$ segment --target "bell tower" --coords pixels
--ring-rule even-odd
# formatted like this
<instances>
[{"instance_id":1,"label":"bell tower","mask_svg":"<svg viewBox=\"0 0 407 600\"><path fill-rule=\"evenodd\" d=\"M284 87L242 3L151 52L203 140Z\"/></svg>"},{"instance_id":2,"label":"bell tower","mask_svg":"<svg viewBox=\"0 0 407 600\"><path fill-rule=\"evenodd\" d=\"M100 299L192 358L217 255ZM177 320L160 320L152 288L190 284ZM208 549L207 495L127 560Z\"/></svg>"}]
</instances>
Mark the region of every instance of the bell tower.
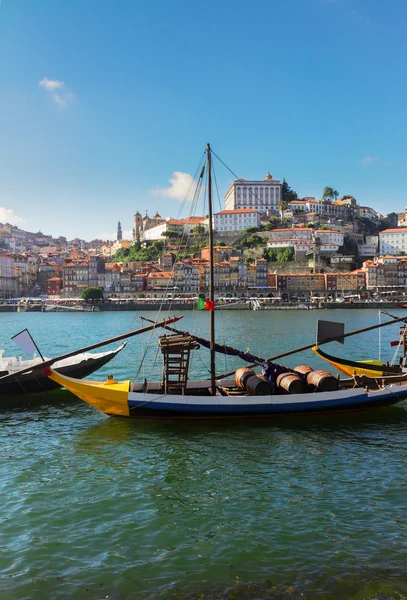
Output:
<instances>
[{"instance_id":1,"label":"bell tower","mask_svg":"<svg viewBox=\"0 0 407 600\"><path fill-rule=\"evenodd\" d=\"M141 214L137 211L134 216L133 219L133 241L140 239L143 231L143 222Z\"/></svg>"},{"instance_id":2,"label":"bell tower","mask_svg":"<svg viewBox=\"0 0 407 600\"><path fill-rule=\"evenodd\" d=\"M121 241L122 239L122 232L121 223L119 220L117 230L117 241Z\"/></svg>"}]
</instances>

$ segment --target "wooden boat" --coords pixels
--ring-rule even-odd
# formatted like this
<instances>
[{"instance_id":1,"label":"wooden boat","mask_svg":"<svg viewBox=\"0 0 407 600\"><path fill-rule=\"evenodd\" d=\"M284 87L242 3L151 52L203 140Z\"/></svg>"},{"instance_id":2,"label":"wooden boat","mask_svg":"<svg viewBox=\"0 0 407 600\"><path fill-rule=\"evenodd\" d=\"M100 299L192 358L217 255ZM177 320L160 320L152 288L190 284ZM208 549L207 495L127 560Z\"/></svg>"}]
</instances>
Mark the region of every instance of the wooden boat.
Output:
<instances>
[{"instance_id":1,"label":"wooden boat","mask_svg":"<svg viewBox=\"0 0 407 600\"><path fill-rule=\"evenodd\" d=\"M234 380L216 380L217 395L212 395L207 380L189 382L184 394L174 394L164 393L160 383L144 387L142 383L132 388L130 381L119 382L108 380L104 382L82 381L64 376L48 368L47 372L49 377L98 410L110 416L141 418L167 419L228 418L271 417L285 414L296 415L301 414L358 410L379 407L397 403L407 397L407 382L403 386L398 383L366 391L365 387L349 388L344 387L334 391L328 392L296 394L277 394L256 396L245 394L235 394Z\"/></svg>"},{"instance_id":2,"label":"wooden boat","mask_svg":"<svg viewBox=\"0 0 407 600\"><path fill-rule=\"evenodd\" d=\"M359 377L364 377L377 378L389 376L401 376L403 373L403 368L399 365L391 366L379 360L356 361L348 359L340 358L331 355L325 352L318 346L314 346L313 349L316 355L329 363L339 371L351 377L355 375Z\"/></svg>"},{"instance_id":3,"label":"wooden boat","mask_svg":"<svg viewBox=\"0 0 407 600\"><path fill-rule=\"evenodd\" d=\"M41 367L43 360L38 357L31 360L22 361L15 357L0 357L0 408L2 404L1 399L48 391L61 387L58 383L54 382L45 376ZM76 356L58 361L54 364L54 368L60 373L80 379L89 376L113 359L124 348L125 344L122 344L114 350L96 353L87 352L78 354ZM20 375L12 375L23 369L31 369ZM2 381L3 376L8 378Z\"/></svg>"},{"instance_id":4,"label":"wooden boat","mask_svg":"<svg viewBox=\"0 0 407 600\"><path fill-rule=\"evenodd\" d=\"M110 375L106 381L83 381L63 375L48 367L44 371L51 380L65 387L78 397L107 415L122 417L168 419L226 418L273 417L284 414L295 415L301 414L368 409L396 403L407 396L407 382L379 382L370 378L368 384L358 385L354 379L340 382L328 372L312 372L304 375L300 370L289 370L273 362L277 358L265 360L229 347L215 344L214 275L211 182L211 150L208 143L206 153L208 174L209 250L210 261L209 296L204 305L210 312L210 341L163 325L167 330L171 330L175 335L165 335L159 338L163 361L163 369L160 381L153 383L145 381L134 385L129 380L118 382ZM215 372L215 352L236 355L263 368L263 376L257 376L249 367L237 373L233 379L228 378L230 374L216 377ZM202 344L207 345L210 351L210 380L189 381L189 368L190 354ZM301 348L280 356L289 354L305 349ZM200 179L205 173L202 169Z\"/></svg>"},{"instance_id":5,"label":"wooden boat","mask_svg":"<svg viewBox=\"0 0 407 600\"><path fill-rule=\"evenodd\" d=\"M339 371L351 377L368 377L372 378L389 377L400 377L407 373L406 369L407 357L407 325L400 328L400 339L389 344L401 348L401 356L399 364L393 365L377 360L356 361L348 359L340 358L333 356L323 351L317 343L312 349L318 356L332 365ZM387 314L394 319L394 315Z\"/></svg>"}]
</instances>

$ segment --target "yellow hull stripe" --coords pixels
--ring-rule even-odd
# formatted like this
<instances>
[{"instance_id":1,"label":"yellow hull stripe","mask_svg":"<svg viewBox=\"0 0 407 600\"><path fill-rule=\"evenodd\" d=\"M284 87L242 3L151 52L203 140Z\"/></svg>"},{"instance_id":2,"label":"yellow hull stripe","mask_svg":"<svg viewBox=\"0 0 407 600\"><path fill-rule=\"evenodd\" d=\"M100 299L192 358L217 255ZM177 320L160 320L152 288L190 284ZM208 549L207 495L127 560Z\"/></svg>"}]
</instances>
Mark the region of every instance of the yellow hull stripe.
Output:
<instances>
[{"instance_id":1,"label":"yellow hull stripe","mask_svg":"<svg viewBox=\"0 0 407 600\"><path fill-rule=\"evenodd\" d=\"M318 350L318 347L314 346L312 349L316 354L326 362L328 362L338 370L352 378L355 374L360 377L361 376L366 376L370 377L375 378L383 377L383 370L377 371L369 369L368 371L364 370L363 367L359 368L351 366L330 360L321 355ZM380 361L371 360L369 361L359 361L360 363L364 363L367 365L383 365Z\"/></svg>"},{"instance_id":2,"label":"yellow hull stripe","mask_svg":"<svg viewBox=\"0 0 407 600\"><path fill-rule=\"evenodd\" d=\"M128 395L130 388L130 380L118 383L108 383L92 381L84 381L64 376L50 369L51 373L48 377L67 389L82 400L91 405L100 411L106 414L122 416L129 416Z\"/></svg>"}]
</instances>

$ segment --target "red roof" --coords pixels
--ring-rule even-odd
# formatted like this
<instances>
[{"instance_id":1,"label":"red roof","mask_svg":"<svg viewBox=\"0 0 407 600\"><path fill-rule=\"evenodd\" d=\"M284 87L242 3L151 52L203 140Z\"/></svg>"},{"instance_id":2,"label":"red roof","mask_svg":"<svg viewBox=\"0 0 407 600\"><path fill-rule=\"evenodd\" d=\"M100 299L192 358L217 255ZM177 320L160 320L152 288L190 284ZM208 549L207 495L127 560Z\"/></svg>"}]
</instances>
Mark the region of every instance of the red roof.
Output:
<instances>
[{"instance_id":1,"label":"red roof","mask_svg":"<svg viewBox=\"0 0 407 600\"><path fill-rule=\"evenodd\" d=\"M205 222L205 217L194 216L182 219L170 219L166 222L169 224L174 225L198 224Z\"/></svg>"}]
</instances>

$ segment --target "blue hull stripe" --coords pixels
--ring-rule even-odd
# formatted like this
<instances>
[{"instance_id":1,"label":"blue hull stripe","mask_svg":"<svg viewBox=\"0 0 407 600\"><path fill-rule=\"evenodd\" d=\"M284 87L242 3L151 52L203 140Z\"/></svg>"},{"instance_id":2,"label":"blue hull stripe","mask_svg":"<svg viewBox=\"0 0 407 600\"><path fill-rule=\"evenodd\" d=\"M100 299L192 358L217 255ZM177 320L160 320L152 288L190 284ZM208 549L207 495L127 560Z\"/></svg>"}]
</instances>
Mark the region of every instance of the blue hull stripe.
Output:
<instances>
[{"instance_id":1,"label":"blue hull stripe","mask_svg":"<svg viewBox=\"0 0 407 600\"><path fill-rule=\"evenodd\" d=\"M184 404L167 402L155 402L153 401L141 402L129 399L128 404L130 412L137 412L137 409L146 409L159 412L164 411L199 413L228 413L232 414L237 413L242 413L253 414L260 413L264 414L269 413L280 413L285 412L289 413L326 410L350 409L353 406L364 407L369 406L373 407L393 402L397 402L407 395L407 391L399 395L394 393L390 393L377 396L377 398L372 397L367 394L360 394L353 397L343 398L337 398L329 400L278 403L274 404L270 403L246 405L242 404L238 405L228 404Z\"/></svg>"}]
</instances>

